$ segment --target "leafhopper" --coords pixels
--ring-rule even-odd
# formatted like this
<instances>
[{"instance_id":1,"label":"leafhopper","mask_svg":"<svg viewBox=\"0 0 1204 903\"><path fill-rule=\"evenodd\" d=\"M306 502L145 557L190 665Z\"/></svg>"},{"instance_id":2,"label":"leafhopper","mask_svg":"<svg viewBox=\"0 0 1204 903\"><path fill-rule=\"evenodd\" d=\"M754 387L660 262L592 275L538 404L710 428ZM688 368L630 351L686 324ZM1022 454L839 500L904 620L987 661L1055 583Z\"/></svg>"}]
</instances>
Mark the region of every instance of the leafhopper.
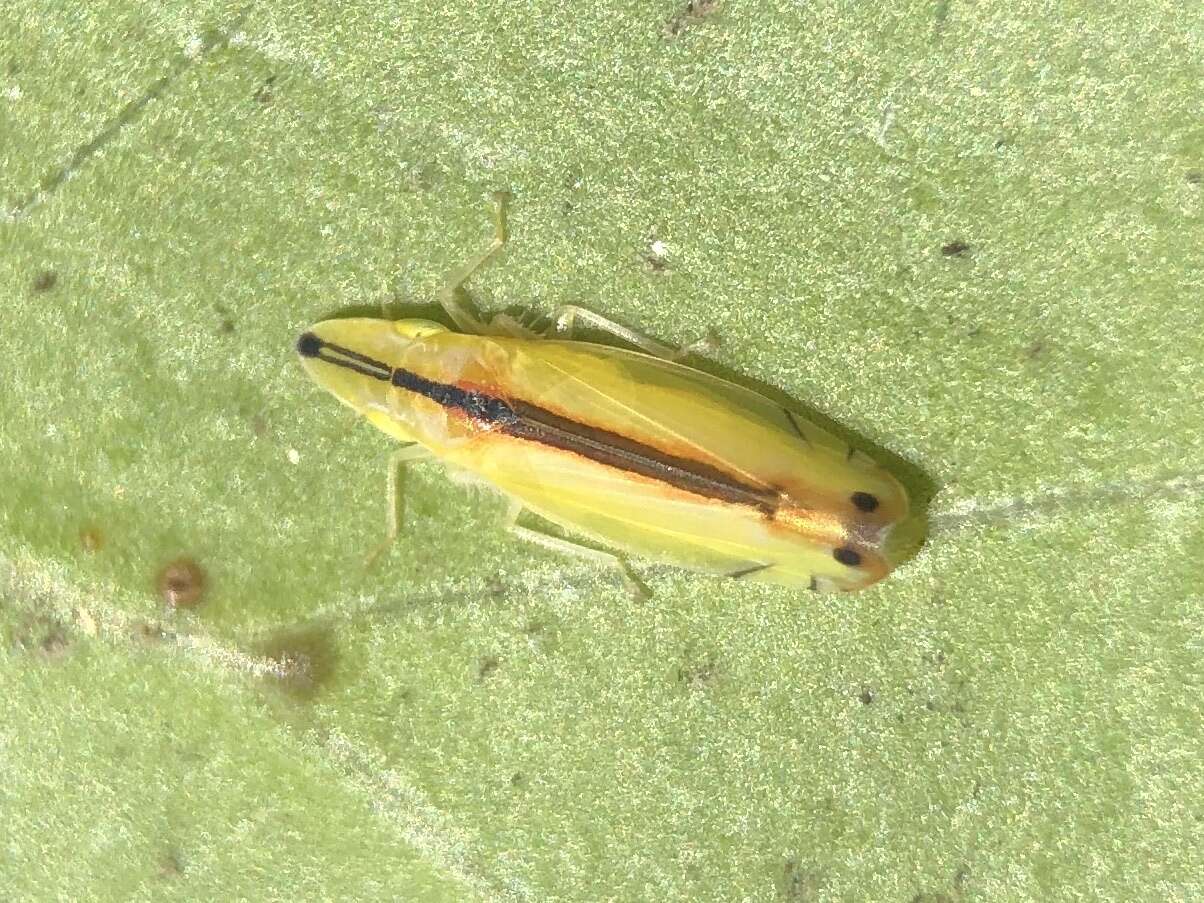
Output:
<instances>
[{"instance_id":1,"label":"leafhopper","mask_svg":"<svg viewBox=\"0 0 1204 903\"><path fill-rule=\"evenodd\" d=\"M430 455L489 484L511 499L508 527L525 538L618 567L629 587L639 586L626 565L627 555L656 560L701 572L828 591L857 591L883 578L895 564L886 546L891 530L908 515L908 495L900 483L874 460L763 395L682 364L681 353L576 306L560 308L547 335L535 333L503 314L483 323L456 297L460 286L500 251L507 239L504 197L495 197L495 234L492 243L450 275L438 301L458 331L429 320L350 318L318 322L296 344L302 365L315 382L387 434L404 443L393 469ZM617 555L517 523L526 510L572 534L616 549ZM638 351L571 339L575 322L613 333Z\"/></svg>"}]
</instances>

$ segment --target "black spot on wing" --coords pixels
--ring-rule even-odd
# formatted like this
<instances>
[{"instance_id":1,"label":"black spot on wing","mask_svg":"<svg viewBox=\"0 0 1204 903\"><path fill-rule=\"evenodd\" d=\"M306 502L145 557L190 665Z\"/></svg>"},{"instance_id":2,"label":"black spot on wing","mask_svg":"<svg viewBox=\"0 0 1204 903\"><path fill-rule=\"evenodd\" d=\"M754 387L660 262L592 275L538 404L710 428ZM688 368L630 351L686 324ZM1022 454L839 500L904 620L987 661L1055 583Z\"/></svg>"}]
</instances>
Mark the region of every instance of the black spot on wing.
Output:
<instances>
[{"instance_id":1,"label":"black spot on wing","mask_svg":"<svg viewBox=\"0 0 1204 903\"><path fill-rule=\"evenodd\" d=\"M879 505L879 500L875 495L861 491L852 493L851 500L854 506L860 511L868 513L877 509Z\"/></svg>"},{"instance_id":2,"label":"black spot on wing","mask_svg":"<svg viewBox=\"0 0 1204 903\"><path fill-rule=\"evenodd\" d=\"M845 547L834 549L833 554L834 559L840 563L850 567L855 567L861 564L862 558L859 552L851 548Z\"/></svg>"}]
</instances>

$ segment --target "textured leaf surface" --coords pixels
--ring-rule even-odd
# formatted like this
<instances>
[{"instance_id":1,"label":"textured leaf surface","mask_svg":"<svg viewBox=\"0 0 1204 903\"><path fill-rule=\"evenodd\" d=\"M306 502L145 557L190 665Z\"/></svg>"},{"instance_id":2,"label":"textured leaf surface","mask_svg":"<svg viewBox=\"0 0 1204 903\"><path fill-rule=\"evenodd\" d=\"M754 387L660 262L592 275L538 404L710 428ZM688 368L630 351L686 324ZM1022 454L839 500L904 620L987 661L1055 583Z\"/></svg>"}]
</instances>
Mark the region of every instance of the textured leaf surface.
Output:
<instances>
[{"instance_id":1,"label":"textured leaf surface","mask_svg":"<svg viewBox=\"0 0 1204 903\"><path fill-rule=\"evenodd\" d=\"M77 6L22 0L0 10L0 655L0 884L16 899L197 899L1184 900L1201 897L1204 506L1204 131L1200 117L1201 12L1176 4L753 3L411 4L145 6L116 0ZM385 440L302 379L291 345L305 324L339 313L421 305L488 233L487 194L512 191L512 244L471 290L480 308L542 313L577 302L671 343L721 335L709 368L797 400L900 459L914 493L931 499L929 542L915 559L868 593L832 598L646 569L651 601L631 602L611 574L518 542L496 528L504 504L420 464L409 474L405 538L372 570L363 561L383 536ZM206 575L199 605L171 611L156 588L156 573L183 555Z\"/></svg>"}]
</instances>

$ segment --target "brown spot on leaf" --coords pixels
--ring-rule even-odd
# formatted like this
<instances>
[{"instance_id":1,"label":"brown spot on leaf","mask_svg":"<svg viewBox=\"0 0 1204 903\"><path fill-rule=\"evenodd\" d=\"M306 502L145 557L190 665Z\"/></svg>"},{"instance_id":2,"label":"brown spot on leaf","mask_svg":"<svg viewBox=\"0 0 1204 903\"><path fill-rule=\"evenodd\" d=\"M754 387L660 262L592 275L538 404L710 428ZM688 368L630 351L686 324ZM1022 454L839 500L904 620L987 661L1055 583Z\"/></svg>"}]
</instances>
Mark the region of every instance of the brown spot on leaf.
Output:
<instances>
[{"instance_id":1,"label":"brown spot on leaf","mask_svg":"<svg viewBox=\"0 0 1204 903\"><path fill-rule=\"evenodd\" d=\"M256 652L272 666L267 678L272 684L299 701L311 701L333 677L337 660L337 652L331 630L324 625L309 625L303 627L280 630L271 634L256 646Z\"/></svg>"},{"instance_id":2,"label":"brown spot on leaf","mask_svg":"<svg viewBox=\"0 0 1204 903\"><path fill-rule=\"evenodd\" d=\"M156 588L159 595L170 608L192 608L199 604L205 592L207 581L205 573L192 558L182 557L170 562L161 569L156 578Z\"/></svg>"},{"instance_id":3,"label":"brown spot on leaf","mask_svg":"<svg viewBox=\"0 0 1204 903\"><path fill-rule=\"evenodd\" d=\"M104 536L96 527L85 527L79 531L79 540L82 550L91 554L97 552L103 548L104 542Z\"/></svg>"},{"instance_id":4,"label":"brown spot on leaf","mask_svg":"<svg viewBox=\"0 0 1204 903\"><path fill-rule=\"evenodd\" d=\"M719 668L713 655L708 653L704 658L687 662L677 668L676 673L676 680L687 688L693 691L700 691L714 685L718 679Z\"/></svg>"},{"instance_id":5,"label":"brown spot on leaf","mask_svg":"<svg viewBox=\"0 0 1204 903\"><path fill-rule=\"evenodd\" d=\"M143 621L132 626L130 633L132 638L136 641L149 646L158 644L168 638L169 634L159 625L151 622Z\"/></svg>"},{"instance_id":6,"label":"brown spot on leaf","mask_svg":"<svg viewBox=\"0 0 1204 903\"><path fill-rule=\"evenodd\" d=\"M257 104L266 105L271 103L274 98L273 86L277 79L277 75L271 75L259 86L253 95L253 99Z\"/></svg>"},{"instance_id":7,"label":"brown spot on leaf","mask_svg":"<svg viewBox=\"0 0 1204 903\"><path fill-rule=\"evenodd\" d=\"M71 640L63 623L56 617L38 614L28 614L16 625L12 637L12 644L14 651L24 651L46 661L57 661L65 655L70 645Z\"/></svg>"},{"instance_id":8,"label":"brown spot on leaf","mask_svg":"<svg viewBox=\"0 0 1204 903\"><path fill-rule=\"evenodd\" d=\"M40 640L38 649L41 656L48 660L56 660L61 658L65 653L70 643L67 633L60 623L55 622L53 628L47 631Z\"/></svg>"},{"instance_id":9,"label":"brown spot on leaf","mask_svg":"<svg viewBox=\"0 0 1204 903\"><path fill-rule=\"evenodd\" d=\"M661 274L666 273L669 269L669 264L665 257L652 253L648 253L643 256L643 260L649 271L656 274Z\"/></svg>"},{"instance_id":10,"label":"brown spot on leaf","mask_svg":"<svg viewBox=\"0 0 1204 903\"><path fill-rule=\"evenodd\" d=\"M481 658L478 663L477 672L477 676L479 680L486 680L495 673L500 666L500 659L496 656L492 655L488 655Z\"/></svg>"},{"instance_id":11,"label":"brown spot on leaf","mask_svg":"<svg viewBox=\"0 0 1204 903\"><path fill-rule=\"evenodd\" d=\"M785 861L778 877L777 884L780 898L791 903L802 903L815 899L820 889L820 883L816 874L803 868L797 860L792 858Z\"/></svg>"},{"instance_id":12,"label":"brown spot on leaf","mask_svg":"<svg viewBox=\"0 0 1204 903\"><path fill-rule=\"evenodd\" d=\"M173 850L168 850L159 857L158 863L157 874L160 879L170 879L180 876L184 871L181 859L177 851Z\"/></svg>"},{"instance_id":13,"label":"brown spot on leaf","mask_svg":"<svg viewBox=\"0 0 1204 903\"><path fill-rule=\"evenodd\" d=\"M718 10L719 5L718 0L689 0L682 9L681 9L669 19L664 28L665 35L670 38L675 38L686 30L700 23L706 18Z\"/></svg>"}]
</instances>

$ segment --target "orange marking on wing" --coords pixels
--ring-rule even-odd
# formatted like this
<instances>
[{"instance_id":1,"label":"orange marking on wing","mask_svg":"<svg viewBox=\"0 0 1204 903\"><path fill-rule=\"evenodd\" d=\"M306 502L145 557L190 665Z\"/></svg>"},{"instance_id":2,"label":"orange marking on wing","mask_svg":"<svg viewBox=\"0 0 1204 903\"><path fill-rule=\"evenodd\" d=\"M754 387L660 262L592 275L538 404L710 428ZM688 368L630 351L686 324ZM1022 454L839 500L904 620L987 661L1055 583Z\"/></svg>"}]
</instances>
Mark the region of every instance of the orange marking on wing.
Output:
<instances>
[{"instance_id":1,"label":"orange marking on wing","mask_svg":"<svg viewBox=\"0 0 1204 903\"><path fill-rule=\"evenodd\" d=\"M769 520L782 529L820 545L828 545L834 548L842 546L848 540L848 531L844 523L835 515L790 504L784 504L775 511Z\"/></svg>"}]
</instances>

